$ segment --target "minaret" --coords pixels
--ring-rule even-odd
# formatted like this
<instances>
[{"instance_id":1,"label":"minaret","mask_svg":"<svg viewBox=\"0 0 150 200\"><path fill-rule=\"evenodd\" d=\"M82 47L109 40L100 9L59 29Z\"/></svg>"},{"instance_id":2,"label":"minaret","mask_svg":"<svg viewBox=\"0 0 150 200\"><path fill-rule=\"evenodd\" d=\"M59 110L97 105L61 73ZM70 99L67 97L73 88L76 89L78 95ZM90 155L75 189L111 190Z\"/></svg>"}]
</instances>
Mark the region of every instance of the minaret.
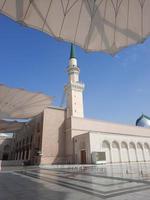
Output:
<instances>
[{"instance_id":1,"label":"minaret","mask_svg":"<svg viewBox=\"0 0 150 200\"><path fill-rule=\"evenodd\" d=\"M83 104L83 96L84 84L80 82L79 81L79 76L80 70L78 66L77 65L77 60L75 54L75 50L73 44L71 44L71 48L70 55L69 65L67 69L68 75L68 79L69 77L68 83L65 87L65 91L67 99L67 118L69 118L72 116L76 117L80 117L82 118L84 117Z\"/></svg>"}]
</instances>

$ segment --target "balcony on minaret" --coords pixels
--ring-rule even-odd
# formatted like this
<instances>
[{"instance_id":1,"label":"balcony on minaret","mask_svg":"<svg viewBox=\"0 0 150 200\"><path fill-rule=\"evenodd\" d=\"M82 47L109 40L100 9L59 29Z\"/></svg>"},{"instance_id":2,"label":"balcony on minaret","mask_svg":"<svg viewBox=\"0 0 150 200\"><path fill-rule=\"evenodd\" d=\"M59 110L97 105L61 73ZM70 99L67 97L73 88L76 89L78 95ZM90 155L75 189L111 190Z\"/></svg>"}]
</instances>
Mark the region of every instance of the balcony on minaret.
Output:
<instances>
[{"instance_id":1,"label":"balcony on minaret","mask_svg":"<svg viewBox=\"0 0 150 200\"><path fill-rule=\"evenodd\" d=\"M74 65L69 65L67 72L68 71L69 78L69 82L72 83L79 82L79 75L80 71L79 67L78 67Z\"/></svg>"}]
</instances>

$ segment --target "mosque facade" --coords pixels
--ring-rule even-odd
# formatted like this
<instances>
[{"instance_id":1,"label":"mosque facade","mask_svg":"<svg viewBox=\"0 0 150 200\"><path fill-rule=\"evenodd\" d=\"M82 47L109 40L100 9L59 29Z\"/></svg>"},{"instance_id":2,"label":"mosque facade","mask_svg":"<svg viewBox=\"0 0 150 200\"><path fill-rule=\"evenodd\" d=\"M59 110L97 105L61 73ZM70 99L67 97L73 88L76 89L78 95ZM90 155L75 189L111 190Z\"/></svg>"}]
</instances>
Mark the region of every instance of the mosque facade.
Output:
<instances>
[{"instance_id":1,"label":"mosque facade","mask_svg":"<svg viewBox=\"0 0 150 200\"><path fill-rule=\"evenodd\" d=\"M73 45L72 45L70 54L69 65L67 69L68 75L68 82L64 88L67 100L66 104L66 108L56 107L48 107L43 112L28 123L24 130L17 131L13 139L11 154L11 159L15 161L21 160L24 161L28 161L33 164L89 164L112 163L135 162L146 162L150 161L150 128L140 126L140 122L142 123L143 118L140 118L136 124L138 126L131 126L90 119L84 117L84 103L83 99L84 85L79 78L80 71L75 54ZM146 123L150 123L146 121Z\"/></svg>"}]
</instances>

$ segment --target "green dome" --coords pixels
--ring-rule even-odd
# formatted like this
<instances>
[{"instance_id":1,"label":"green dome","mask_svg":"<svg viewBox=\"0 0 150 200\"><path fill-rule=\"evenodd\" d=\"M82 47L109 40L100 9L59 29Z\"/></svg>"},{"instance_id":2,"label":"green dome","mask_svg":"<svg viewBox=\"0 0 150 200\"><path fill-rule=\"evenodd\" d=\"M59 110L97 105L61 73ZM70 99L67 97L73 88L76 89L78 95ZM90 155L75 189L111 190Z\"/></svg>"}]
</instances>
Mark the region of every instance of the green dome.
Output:
<instances>
[{"instance_id":1,"label":"green dome","mask_svg":"<svg viewBox=\"0 0 150 200\"><path fill-rule=\"evenodd\" d=\"M143 114L136 120L136 126L149 127L150 127L150 117L147 116Z\"/></svg>"}]
</instances>

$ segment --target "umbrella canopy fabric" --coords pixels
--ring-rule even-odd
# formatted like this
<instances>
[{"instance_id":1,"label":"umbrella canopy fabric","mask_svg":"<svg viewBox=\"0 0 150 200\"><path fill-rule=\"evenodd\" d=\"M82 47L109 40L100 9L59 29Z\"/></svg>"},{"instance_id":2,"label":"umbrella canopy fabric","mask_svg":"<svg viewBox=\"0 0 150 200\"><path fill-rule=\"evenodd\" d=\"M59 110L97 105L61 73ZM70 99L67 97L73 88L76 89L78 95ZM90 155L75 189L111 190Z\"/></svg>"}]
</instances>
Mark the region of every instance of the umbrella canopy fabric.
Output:
<instances>
[{"instance_id":1,"label":"umbrella canopy fabric","mask_svg":"<svg viewBox=\"0 0 150 200\"><path fill-rule=\"evenodd\" d=\"M44 109L45 108L51 105L52 101L52 97L50 97L46 95L41 93L37 93L29 92L23 89L14 88L10 88L4 85L0 85L0 119L4 119L8 118L9 119L22 119L31 118L37 115L43 111Z\"/></svg>"},{"instance_id":2,"label":"umbrella canopy fabric","mask_svg":"<svg viewBox=\"0 0 150 200\"><path fill-rule=\"evenodd\" d=\"M0 133L8 133L13 132L17 130L22 129L24 127L25 123L21 122L14 121L10 121L0 120Z\"/></svg>"},{"instance_id":3,"label":"umbrella canopy fabric","mask_svg":"<svg viewBox=\"0 0 150 200\"><path fill-rule=\"evenodd\" d=\"M150 0L0 0L0 12L10 17L16 21L25 25L31 27L35 28L47 33L52 36L61 39L72 42L76 44L89 51L102 51L107 52L111 54L115 53L121 49L130 45L142 42L146 38L150 35Z\"/></svg>"}]
</instances>

